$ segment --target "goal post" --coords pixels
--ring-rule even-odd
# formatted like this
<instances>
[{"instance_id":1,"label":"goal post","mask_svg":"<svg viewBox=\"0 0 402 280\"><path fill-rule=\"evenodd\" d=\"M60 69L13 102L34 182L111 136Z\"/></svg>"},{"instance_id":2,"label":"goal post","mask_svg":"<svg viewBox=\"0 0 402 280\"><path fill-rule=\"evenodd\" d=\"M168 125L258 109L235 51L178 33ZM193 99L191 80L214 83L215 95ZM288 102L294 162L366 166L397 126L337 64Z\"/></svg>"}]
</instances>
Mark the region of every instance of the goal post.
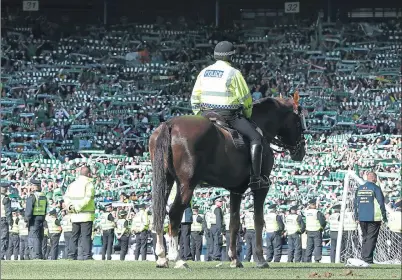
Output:
<instances>
[{"instance_id":1,"label":"goal post","mask_svg":"<svg viewBox=\"0 0 402 280\"><path fill-rule=\"evenodd\" d=\"M340 219L338 231L336 252L335 263L340 263L341 251L343 241L344 241L342 237L343 236L343 232L345 219L345 215L348 197L348 195L350 188L350 179L352 179L356 180L359 185L360 185L364 184L364 180L357 176L353 171L349 170L345 173L343 193L341 206Z\"/></svg>"},{"instance_id":2,"label":"goal post","mask_svg":"<svg viewBox=\"0 0 402 280\"><path fill-rule=\"evenodd\" d=\"M366 182L350 169L345 175L343 192L342 197L341 209L335 260L336 263L345 262L350 258L361 259L362 237L361 230L355 220L355 197L357 188ZM389 264L401 264L402 260L402 235L399 230L389 228L388 224L382 223L380 229L374 254L374 263ZM394 216L395 211L386 205L387 216L390 218Z\"/></svg>"}]
</instances>

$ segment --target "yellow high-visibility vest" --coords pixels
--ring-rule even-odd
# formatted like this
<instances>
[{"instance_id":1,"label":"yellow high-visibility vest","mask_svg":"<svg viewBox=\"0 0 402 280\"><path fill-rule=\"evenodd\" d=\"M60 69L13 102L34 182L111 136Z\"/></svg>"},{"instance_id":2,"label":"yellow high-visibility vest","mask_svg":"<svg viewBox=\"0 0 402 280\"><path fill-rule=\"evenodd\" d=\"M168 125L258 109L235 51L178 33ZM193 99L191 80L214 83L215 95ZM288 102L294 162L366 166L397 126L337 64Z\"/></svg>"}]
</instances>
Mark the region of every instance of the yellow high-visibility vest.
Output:
<instances>
[{"instance_id":1,"label":"yellow high-visibility vest","mask_svg":"<svg viewBox=\"0 0 402 280\"><path fill-rule=\"evenodd\" d=\"M94 221L95 217L95 203L94 199L95 191L92 179L85 176L79 176L77 180L72 183L68 188L64 198L67 205L73 205L75 208L75 212L71 214L71 219L72 223Z\"/></svg>"},{"instance_id":2,"label":"yellow high-visibility vest","mask_svg":"<svg viewBox=\"0 0 402 280\"><path fill-rule=\"evenodd\" d=\"M51 216L46 219L48 224L49 235L50 234L54 234L61 233L62 229L61 226L56 225L56 221L57 219L55 217Z\"/></svg>"},{"instance_id":3,"label":"yellow high-visibility vest","mask_svg":"<svg viewBox=\"0 0 402 280\"><path fill-rule=\"evenodd\" d=\"M339 227L339 221L340 213L334 213L330 215L329 219L330 227L330 231L338 231Z\"/></svg>"},{"instance_id":4,"label":"yellow high-visibility vest","mask_svg":"<svg viewBox=\"0 0 402 280\"><path fill-rule=\"evenodd\" d=\"M277 214L275 213L268 213L264 215L264 219L265 223L266 232L270 233L275 232L279 230L279 226L277 220Z\"/></svg>"},{"instance_id":5,"label":"yellow high-visibility vest","mask_svg":"<svg viewBox=\"0 0 402 280\"><path fill-rule=\"evenodd\" d=\"M108 216L111 214L107 212L108 213L104 213L101 215L100 226L103 231L113 229L115 228L115 224L114 221L110 221L108 220Z\"/></svg>"},{"instance_id":6,"label":"yellow high-visibility vest","mask_svg":"<svg viewBox=\"0 0 402 280\"><path fill-rule=\"evenodd\" d=\"M72 226L71 217L68 213L68 215L65 215L62 220L62 226L63 232L72 232Z\"/></svg>"},{"instance_id":7,"label":"yellow high-visibility vest","mask_svg":"<svg viewBox=\"0 0 402 280\"><path fill-rule=\"evenodd\" d=\"M19 229L19 235L22 236L28 236L29 232L28 225L24 220L20 218L19 221L18 225Z\"/></svg>"},{"instance_id":8,"label":"yellow high-visibility vest","mask_svg":"<svg viewBox=\"0 0 402 280\"><path fill-rule=\"evenodd\" d=\"M202 231L202 224L197 222L198 213L197 215L193 215L193 222L191 226L191 231L198 232Z\"/></svg>"},{"instance_id":9,"label":"yellow high-visibility vest","mask_svg":"<svg viewBox=\"0 0 402 280\"><path fill-rule=\"evenodd\" d=\"M149 225L149 220L147 212L144 210L140 210L134 217L132 223L132 230L136 233L138 233L148 229Z\"/></svg>"},{"instance_id":10,"label":"yellow high-visibility vest","mask_svg":"<svg viewBox=\"0 0 402 280\"><path fill-rule=\"evenodd\" d=\"M298 222L297 223L298 215L296 214L289 214L286 218L285 222L286 224L286 230L288 235L290 235L299 232L300 234L301 229Z\"/></svg>"},{"instance_id":11,"label":"yellow high-visibility vest","mask_svg":"<svg viewBox=\"0 0 402 280\"><path fill-rule=\"evenodd\" d=\"M394 211L389 214L389 218L388 225L391 231L399 233L402 233L402 218L401 211Z\"/></svg>"},{"instance_id":12,"label":"yellow high-visibility vest","mask_svg":"<svg viewBox=\"0 0 402 280\"><path fill-rule=\"evenodd\" d=\"M125 226L125 224L127 220L125 219L118 219L116 223L116 233L124 235L122 234L124 234L128 233L129 229Z\"/></svg>"},{"instance_id":13,"label":"yellow high-visibility vest","mask_svg":"<svg viewBox=\"0 0 402 280\"><path fill-rule=\"evenodd\" d=\"M316 209L309 209L305 211L306 221L306 230L309 231L320 231L321 229L321 224L319 223L318 216L318 210Z\"/></svg>"},{"instance_id":14,"label":"yellow high-visibility vest","mask_svg":"<svg viewBox=\"0 0 402 280\"><path fill-rule=\"evenodd\" d=\"M244 221L244 227L249 230L253 230L255 229L254 222L254 212L249 212L248 210L245 214Z\"/></svg>"},{"instance_id":15,"label":"yellow high-visibility vest","mask_svg":"<svg viewBox=\"0 0 402 280\"><path fill-rule=\"evenodd\" d=\"M11 226L9 226L9 231L10 233L19 234L19 227L16 222L17 219L19 218L16 217L11 218L13 219L13 225Z\"/></svg>"},{"instance_id":16,"label":"yellow high-visibility vest","mask_svg":"<svg viewBox=\"0 0 402 280\"><path fill-rule=\"evenodd\" d=\"M40 192L35 192L34 195L36 199L36 200L33 206L33 216L42 216L46 215L46 207L47 199L44 193Z\"/></svg>"}]
</instances>

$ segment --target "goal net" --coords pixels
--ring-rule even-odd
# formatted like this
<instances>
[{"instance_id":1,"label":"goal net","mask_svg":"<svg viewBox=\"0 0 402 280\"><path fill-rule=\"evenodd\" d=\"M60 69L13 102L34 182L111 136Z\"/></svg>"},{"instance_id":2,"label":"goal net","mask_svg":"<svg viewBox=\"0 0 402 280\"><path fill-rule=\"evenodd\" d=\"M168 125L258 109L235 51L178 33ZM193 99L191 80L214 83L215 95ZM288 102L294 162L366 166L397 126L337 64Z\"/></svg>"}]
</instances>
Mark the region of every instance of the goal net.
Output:
<instances>
[{"instance_id":1,"label":"goal net","mask_svg":"<svg viewBox=\"0 0 402 280\"><path fill-rule=\"evenodd\" d=\"M353 172L349 171L345 177L340 224L343 224L343 232L339 233L338 240L340 240L340 236L343 236L342 241L337 243L337 255L336 262L345 262L350 258L361 259L361 249L362 239L361 230L355 221L354 208L355 194L358 187L365 182ZM374 252L374 262L384 264L401 264L402 240L401 235L395 232L391 231L385 223L383 223L380 229L375 251ZM389 217L392 210L387 206L387 216Z\"/></svg>"}]
</instances>

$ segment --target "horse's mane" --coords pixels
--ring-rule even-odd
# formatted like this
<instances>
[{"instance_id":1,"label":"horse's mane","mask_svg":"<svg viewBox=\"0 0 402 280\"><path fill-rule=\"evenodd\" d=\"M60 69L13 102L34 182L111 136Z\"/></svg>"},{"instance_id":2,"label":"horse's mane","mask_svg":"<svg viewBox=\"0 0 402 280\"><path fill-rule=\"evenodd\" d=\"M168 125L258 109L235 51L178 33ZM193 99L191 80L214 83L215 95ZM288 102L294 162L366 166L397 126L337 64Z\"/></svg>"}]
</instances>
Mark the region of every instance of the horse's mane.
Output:
<instances>
[{"instance_id":1,"label":"horse's mane","mask_svg":"<svg viewBox=\"0 0 402 280\"><path fill-rule=\"evenodd\" d=\"M253 102L253 105L257 107L259 107L265 105L269 105L274 106L274 107L279 109L282 108L288 109L292 109L293 107L294 102L292 98L279 98L265 97Z\"/></svg>"}]
</instances>

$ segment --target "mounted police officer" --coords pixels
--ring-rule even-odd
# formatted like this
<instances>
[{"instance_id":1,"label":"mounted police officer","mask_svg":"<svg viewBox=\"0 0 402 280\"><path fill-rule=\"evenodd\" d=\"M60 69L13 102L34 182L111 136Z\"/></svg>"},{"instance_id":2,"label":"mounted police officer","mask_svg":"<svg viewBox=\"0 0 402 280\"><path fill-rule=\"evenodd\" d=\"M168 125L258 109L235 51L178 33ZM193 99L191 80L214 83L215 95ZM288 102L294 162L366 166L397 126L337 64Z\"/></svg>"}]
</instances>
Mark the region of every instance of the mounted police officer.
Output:
<instances>
[{"instance_id":1,"label":"mounted police officer","mask_svg":"<svg viewBox=\"0 0 402 280\"><path fill-rule=\"evenodd\" d=\"M0 246L0 260L4 259L6 255L8 247L9 231L9 226L12 226L13 222L12 218L11 205L11 201L7 195L7 191L8 185L4 183L1 184L0 205L1 209L0 210L0 228L1 232L0 241L1 242Z\"/></svg>"},{"instance_id":2,"label":"mounted police officer","mask_svg":"<svg viewBox=\"0 0 402 280\"><path fill-rule=\"evenodd\" d=\"M43 259L42 246L44 235L44 225L46 213L47 205L47 199L41 188L41 182L37 180L31 180L33 191L27 199L26 203L25 218L29 225L29 235L31 239L32 245L32 259Z\"/></svg>"},{"instance_id":3,"label":"mounted police officer","mask_svg":"<svg viewBox=\"0 0 402 280\"><path fill-rule=\"evenodd\" d=\"M230 126L250 140L252 168L252 175L250 179L250 186L253 190L269 183L269 179L264 176L261 176L262 158L263 153L262 138L250 121L253 106L252 99L248 86L240 71L232 67L230 63L235 52L233 44L227 41L222 41L216 45L214 52L214 57L217 61L216 63L203 69L198 76L192 92L191 102L193 111L195 115L208 111L216 113L224 118Z\"/></svg>"}]
</instances>

